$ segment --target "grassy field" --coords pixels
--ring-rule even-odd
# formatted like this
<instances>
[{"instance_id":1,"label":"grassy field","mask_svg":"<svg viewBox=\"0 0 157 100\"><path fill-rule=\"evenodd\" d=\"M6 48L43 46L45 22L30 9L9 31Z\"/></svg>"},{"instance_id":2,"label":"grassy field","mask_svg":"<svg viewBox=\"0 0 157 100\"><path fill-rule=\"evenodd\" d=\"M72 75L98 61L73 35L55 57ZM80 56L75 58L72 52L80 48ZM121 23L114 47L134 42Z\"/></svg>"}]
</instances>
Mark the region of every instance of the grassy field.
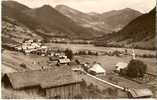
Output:
<instances>
[{"instance_id":1,"label":"grassy field","mask_svg":"<svg viewBox=\"0 0 157 100\"><path fill-rule=\"evenodd\" d=\"M120 51L124 51L125 49L126 48L121 48L107 47L96 47L93 45L87 44L89 45L81 44L65 44L57 43L59 44L53 43L48 43L44 45L47 45L49 47L56 47L66 49L66 48L71 49L75 52L79 50L90 50L100 52L107 51L105 52L111 51L111 52L116 50ZM156 51L149 50L135 49L135 53L138 54L147 54L156 55ZM132 51L131 49L127 49L130 54Z\"/></svg>"}]
</instances>

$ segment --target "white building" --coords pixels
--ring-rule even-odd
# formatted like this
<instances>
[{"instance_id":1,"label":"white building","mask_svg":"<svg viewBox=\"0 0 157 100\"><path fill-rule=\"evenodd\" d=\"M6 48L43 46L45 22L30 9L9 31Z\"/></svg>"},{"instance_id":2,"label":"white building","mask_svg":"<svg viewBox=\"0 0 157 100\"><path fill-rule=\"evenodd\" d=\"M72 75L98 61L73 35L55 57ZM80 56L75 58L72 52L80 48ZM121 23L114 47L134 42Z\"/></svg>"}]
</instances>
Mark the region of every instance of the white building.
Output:
<instances>
[{"instance_id":1,"label":"white building","mask_svg":"<svg viewBox=\"0 0 157 100\"><path fill-rule=\"evenodd\" d=\"M133 60L136 59L135 51L136 50L132 49L132 58Z\"/></svg>"},{"instance_id":2,"label":"white building","mask_svg":"<svg viewBox=\"0 0 157 100\"><path fill-rule=\"evenodd\" d=\"M119 62L114 66L116 67L116 71L119 72L120 72L121 69L123 69L127 68L128 64L128 63L123 62Z\"/></svg>"},{"instance_id":3,"label":"white building","mask_svg":"<svg viewBox=\"0 0 157 100\"><path fill-rule=\"evenodd\" d=\"M70 63L71 62L70 59L66 58L68 59L59 59L57 63L57 65L64 64L65 64L65 65Z\"/></svg>"},{"instance_id":4,"label":"white building","mask_svg":"<svg viewBox=\"0 0 157 100\"><path fill-rule=\"evenodd\" d=\"M90 73L94 75L106 75L106 70L100 65L102 64L96 63L87 71Z\"/></svg>"}]
</instances>

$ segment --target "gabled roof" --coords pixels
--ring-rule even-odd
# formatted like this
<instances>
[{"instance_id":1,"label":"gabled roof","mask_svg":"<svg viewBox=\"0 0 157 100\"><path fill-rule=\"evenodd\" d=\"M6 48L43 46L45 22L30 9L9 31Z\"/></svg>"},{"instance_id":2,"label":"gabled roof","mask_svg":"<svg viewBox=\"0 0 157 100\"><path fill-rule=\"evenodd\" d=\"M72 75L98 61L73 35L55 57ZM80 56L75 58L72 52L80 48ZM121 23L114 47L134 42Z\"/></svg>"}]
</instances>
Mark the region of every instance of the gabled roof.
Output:
<instances>
[{"instance_id":1,"label":"gabled roof","mask_svg":"<svg viewBox=\"0 0 157 100\"><path fill-rule=\"evenodd\" d=\"M37 70L32 71L20 72L10 73L6 74L10 81L13 88L15 89L19 89L27 87L37 86L41 86L42 88L53 87L59 86L63 85L68 84L79 82L82 80L73 78L71 69L69 67L65 66L64 68L62 67L53 69Z\"/></svg>"},{"instance_id":2,"label":"gabled roof","mask_svg":"<svg viewBox=\"0 0 157 100\"><path fill-rule=\"evenodd\" d=\"M102 67L100 64L97 63L93 65L89 70L89 71L93 71L97 73L105 73L106 72Z\"/></svg>"},{"instance_id":3,"label":"gabled roof","mask_svg":"<svg viewBox=\"0 0 157 100\"><path fill-rule=\"evenodd\" d=\"M130 89L130 94L131 92L132 97L136 98L148 96L152 96L153 95L152 91L151 91L148 89Z\"/></svg>"}]
</instances>

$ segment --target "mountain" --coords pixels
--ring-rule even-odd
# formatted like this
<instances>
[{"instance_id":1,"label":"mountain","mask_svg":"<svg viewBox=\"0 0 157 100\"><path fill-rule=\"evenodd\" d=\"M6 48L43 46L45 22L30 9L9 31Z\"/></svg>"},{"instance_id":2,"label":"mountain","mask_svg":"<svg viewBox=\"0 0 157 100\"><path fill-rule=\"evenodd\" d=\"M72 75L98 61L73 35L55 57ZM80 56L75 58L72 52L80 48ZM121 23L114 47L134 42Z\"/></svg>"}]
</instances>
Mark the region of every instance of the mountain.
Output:
<instances>
[{"instance_id":1,"label":"mountain","mask_svg":"<svg viewBox=\"0 0 157 100\"><path fill-rule=\"evenodd\" d=\"M143 14L139 13L141 12L128 8L124 8L126 9L119 10L115 10L103 13L102 16L102 21L103 21L108 24L116 31L120 30L121 29L134 19Z\"/></svg>"},{"instance_id":2,"label":"mountain","mask_svg":"<svg viewBox=\"0 0 157 100\"><path fill-rule=\"evenodd\" d=\"M84 27L89 27L99 31L102 31L106 33L110 33L114 31L117 31L121 29L131 21L141 15L141 13L135 10L128 8L120 10L116 10L107 12L101 14L93 12L89 13L84 13L77 10L64 5L58 5L54 8L63 14L70 18L77 23Z\"/></svg>"},{"instance_id":3,"label":"mountain","mask_svg":"<svg viewBox=\"0 0 157 100\"><path fill-rule=\"evenodd\" d=\"M74 21L80 25L84 27L91 28L95 29L94 30L106 32L106 33L111 32L111 29L110 31L107 25L105 27L105 25L101 20L100 22L96 16L90 16L90 15L77 10L64 5L58 5L54 8L66 16L70 18Z\"/></svg>"},{"instance_id":4,"label":"mountain","mask_svg":"<svg viewBox=\"0 0 157 100\"><path fill-rule=\"evenodd\" d=\"M156 8L154 8L154 9L149 12L150 13L144 14L138 17L132 21L121 30L118 32L109 35L105 35L102 37L97 39L100 41L103 41L105 43L116 44L118 45L133 46L141 48L151 49L155 49L155 29L156 31L155 26L156 12Z\"/></svg>"},{"instance_id":5,"label":"mountain","mask_svg":"<svg viewBox=\"0 0 157 100\"><path fill-rule=\"evenodd\" d=\"M69 7L64 5L58 5L54 8L63 14L74 20L74 21L79 23L80 24L89 23L89 22L94 20L92 17L88 16L89 15L84 13Z\"/></svg>"},{"instance_id":6,"label":"mountain","mask_svg":"<svg viewBox=\"0 0 157 100\"><path fill-rule=\"evenodd\" d=\"M49 5L45 5L39 8L32 9L17 2L13 1L3 1L2 4L2 20L6 17L7 17L11 18L24 25L35 32L37 34L45 38L49 38L55 36L64 37L77 38L87 39L95 37L95 31L89 28L85 28L79 25L69 18L70 17L65 16L50 6Z\"/></svg>"}]
</instances>

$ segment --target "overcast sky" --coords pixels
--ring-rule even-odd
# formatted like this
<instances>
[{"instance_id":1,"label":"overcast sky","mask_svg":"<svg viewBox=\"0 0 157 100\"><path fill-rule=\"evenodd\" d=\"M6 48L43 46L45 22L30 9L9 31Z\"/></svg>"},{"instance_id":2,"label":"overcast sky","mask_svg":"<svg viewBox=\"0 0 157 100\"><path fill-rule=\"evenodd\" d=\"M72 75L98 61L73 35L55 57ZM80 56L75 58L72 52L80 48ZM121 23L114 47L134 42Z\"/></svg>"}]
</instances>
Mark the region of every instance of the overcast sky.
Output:
<instances>
[{"instance_id":1,"label":"overcast sky","mask_svg":"<svg viewBox=\"0 0 157 100\"><path fill-rule=\"evenodd\" d=\"M31 8L41 7L42 5L47 4L52 6L55 7L56 5L63 4L78 10L85 12L96 12L100 13L112 10L116 10L126 8L131 8L139 11L144 13L148 12L155 7L156 3L156 0L15 0L13 1L17 1L30 7Z\"/></svg>"}]
</instances>

